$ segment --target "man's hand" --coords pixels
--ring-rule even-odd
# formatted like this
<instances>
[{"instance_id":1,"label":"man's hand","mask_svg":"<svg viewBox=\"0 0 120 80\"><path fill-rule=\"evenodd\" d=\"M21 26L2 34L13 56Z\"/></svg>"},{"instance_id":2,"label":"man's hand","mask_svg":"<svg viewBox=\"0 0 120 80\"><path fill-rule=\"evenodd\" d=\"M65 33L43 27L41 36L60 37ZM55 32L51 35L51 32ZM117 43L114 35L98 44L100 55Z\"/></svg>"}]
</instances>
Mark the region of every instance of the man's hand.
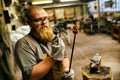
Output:
<instances>
[{"instance_id":1,"label":"man's hand","mask_svg":"<svg viewBox=\"0 0 120 80\"><path fill-rule=\"evenodd\" d=\"M54 60L61 61L64 59L64 54L65 48L64 41L63 43L62 39L58 38L58 44L54 44L50 45L52 46L52 51L51 56Z\"/></svg>"},{"instance_id":2,"label":"man's hand","mask_svg":"<svg viewBox=\"0 0 120 80\"><path fill-rule=\"evenodd\" d=\"M74 78L74 70L72 69L71 68L69 73L69 68L66 68L64 71L63 76L63 80L73 80Z\"/></svg>"}]
</instances>

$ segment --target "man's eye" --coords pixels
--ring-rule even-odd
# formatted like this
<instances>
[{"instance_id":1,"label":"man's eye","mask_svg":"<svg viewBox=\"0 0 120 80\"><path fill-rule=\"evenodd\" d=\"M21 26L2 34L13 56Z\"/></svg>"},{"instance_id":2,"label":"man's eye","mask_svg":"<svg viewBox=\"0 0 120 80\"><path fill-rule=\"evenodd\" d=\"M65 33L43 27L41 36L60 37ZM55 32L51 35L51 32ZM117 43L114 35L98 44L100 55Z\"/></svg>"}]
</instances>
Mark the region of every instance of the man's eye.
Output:
<instances>
[{"instance_id":1,"label":"man's eye","mask_svg":"<svg viewBox=\"0 0 120 80\"><path fill-rule=\"evenodd\" d=\"M42 19L43 18L40 18L36 19L32 20L32 21L37 22L41 21Z\"/></svg>"},{"instance_id":2,"label":"man's eye","mask_svg":"<svg viewBox=\"0 0 120 80\"><path fill-rule=\"evenodd\" d=\"M48 20L48 17L42 17L44 18L33 19L32 21L36 22L40 22L46 20Z\"/></svg>"},{"instance_id":3,"label":"man's eye","mask_svg":"<svg viewBox=\"0 0 120 80\"><path fill-rule=\"evenodd\" d=\"M49 18L47 17L45 17L44 20L49 20Z\"/></svg>"}]
</instances>

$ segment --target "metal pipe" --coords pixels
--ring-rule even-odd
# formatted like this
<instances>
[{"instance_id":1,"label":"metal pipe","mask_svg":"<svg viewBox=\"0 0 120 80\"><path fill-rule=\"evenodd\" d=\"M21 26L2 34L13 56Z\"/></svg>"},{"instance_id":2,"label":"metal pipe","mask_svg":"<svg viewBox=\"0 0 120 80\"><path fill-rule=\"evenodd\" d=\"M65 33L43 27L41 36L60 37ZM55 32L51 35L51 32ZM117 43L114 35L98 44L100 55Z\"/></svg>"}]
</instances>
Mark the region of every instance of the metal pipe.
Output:
<instances>
[{"instance_id":1,"label":"metal pipe","mask_svg":"<svg viewBox=\"0 0 120 80\"><path fill-rule=\"evenodd\" d=\"M71 69L71 68L73 55L75 43L76 35L78 32L77 28L74 26L73 28L74 38L73 42L71 55L69 68L69 73Z\"/></svg>"}]
</instances>

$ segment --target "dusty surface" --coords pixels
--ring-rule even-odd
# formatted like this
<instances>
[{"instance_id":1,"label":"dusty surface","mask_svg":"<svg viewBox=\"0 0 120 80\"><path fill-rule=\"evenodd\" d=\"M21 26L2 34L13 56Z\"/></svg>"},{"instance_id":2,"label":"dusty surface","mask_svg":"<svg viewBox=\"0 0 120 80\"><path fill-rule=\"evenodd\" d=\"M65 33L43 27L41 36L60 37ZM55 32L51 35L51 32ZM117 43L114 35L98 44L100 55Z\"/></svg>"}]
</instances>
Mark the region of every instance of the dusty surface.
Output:
<instances>
[{"instance_id":1,"label":"dusty surface","mask_svg":"<svg viewBox=\"0 0 120 80\"><path fill-rule=\"evenodd\" d=\"M113 80L120 80L120 44L117 40L111 39L113 38L109 35L98 33L94 35L88 35L83 32L79 32L76 36L76 40L74 50L72 65L73 70L74 68L75 74L75 79L73 80L82 80L82 73L81 68L86 65L88 65L90 61L89 62L89 58L93 57L97 52L98 54L102 56L102 60L101 65L104 65L110 67L112 71L113 75ZM67 51L70 56L72 50L71 46L66 43L66 48ZM74 35L73 34L71 30L70 33L70 38L72 43ZM64 41L66 42L66 40Z\"/></svg>"}]
</instances>

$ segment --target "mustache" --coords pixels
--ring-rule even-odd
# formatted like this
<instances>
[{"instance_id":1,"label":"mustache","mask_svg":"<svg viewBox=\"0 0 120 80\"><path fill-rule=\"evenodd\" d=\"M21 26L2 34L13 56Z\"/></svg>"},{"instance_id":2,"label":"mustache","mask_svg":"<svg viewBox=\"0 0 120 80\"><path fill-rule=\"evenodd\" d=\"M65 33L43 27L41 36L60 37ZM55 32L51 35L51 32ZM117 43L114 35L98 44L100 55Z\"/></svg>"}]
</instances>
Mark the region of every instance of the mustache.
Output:
<instances>
[{"instance_id":1,"label":"mustache","mask_svg":"<svg viewBox=\"0 0 120 80\"><path fill-rule=\"evenodd\" d=\"M40 29L49 28L49 26L45 25L44 25L40 27L42 28Z\"/></svg>"}]
</instances>

